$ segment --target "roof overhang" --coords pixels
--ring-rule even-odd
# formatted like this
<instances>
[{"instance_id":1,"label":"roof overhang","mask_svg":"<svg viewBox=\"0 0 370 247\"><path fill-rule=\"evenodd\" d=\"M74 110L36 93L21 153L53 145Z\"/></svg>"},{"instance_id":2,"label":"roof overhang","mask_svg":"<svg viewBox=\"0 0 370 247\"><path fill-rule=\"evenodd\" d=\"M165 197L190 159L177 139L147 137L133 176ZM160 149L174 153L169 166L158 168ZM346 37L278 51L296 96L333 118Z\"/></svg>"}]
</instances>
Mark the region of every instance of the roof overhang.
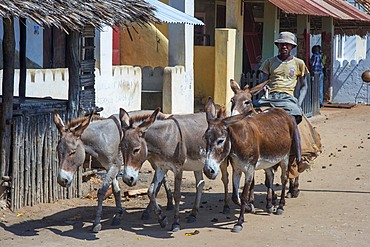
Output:
<instances>
[{"instance_id":1,"label":"roof overhang","mask_svg":"<svg viewBox=\"0 0 370 247\"><path fill-rule=\"evenodd\" d=\"M154 13L155 13L156 18L165 23L176 23L180 24L199 25L204 25L204 23L200 20L175 8L172 7L157 0L144 0L153 6L155 7Z\"/></svg>"},{"instance_id":2,"label":"roof overhang","mask_svg":"<svg viewBox=\"0 0 370 247\"><path fill-rule=\"evenodd\" d=\"M321 22L321 17L332 17L334 20L334 26L335 34L357 35L364 36L370 32L370 16L344 0L267 0L286 14L284 18L286 23L280 27L284 30L289 30L292 28L291 23L294 23L292 17L298 15L309 15L311 20L311 33L315 33L320 32L322 23Z\"/></svg>"},{"instance_id":3,"label":"roof overhang","mask_svg":"<svg viewBox=\"0 0 370 247\"><path fill-rule=\"evenodd\" d=\"M348 20L370 22L370 15L368 15L346 1L340 0L267 0L273 4L280 9L289 14L298 14L316 16L325 16L332 17L339 20Z\"/></svg>"}]
</instances>

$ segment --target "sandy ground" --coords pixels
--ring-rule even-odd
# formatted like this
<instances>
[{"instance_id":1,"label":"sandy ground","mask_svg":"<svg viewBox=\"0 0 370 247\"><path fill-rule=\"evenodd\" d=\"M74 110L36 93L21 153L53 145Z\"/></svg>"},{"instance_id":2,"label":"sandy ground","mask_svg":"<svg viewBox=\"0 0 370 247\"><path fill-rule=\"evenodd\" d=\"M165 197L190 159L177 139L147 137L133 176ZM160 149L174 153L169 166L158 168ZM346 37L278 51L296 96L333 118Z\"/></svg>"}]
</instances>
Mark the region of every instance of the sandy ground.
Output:
<instances>
[{"instance_id":1,"label":"sandy ground","mask_svg":"<svg viewBox=\"0 0 370 247\"><path fill-rule=\"evenodd\" d=\"M320 115L310 120L317 128L322 138L323 152L314 162L312 170L301 175L300 186L301 192L299 198L287 199L284 215L269 215L264 212L265 198L265 188L263 184L263 173L257 172L256 201L257 214L246 214L243 232L233 234L231 230L239 214L239 207L231 203L231 213L227 215L222 214L223 198L223 189L220 177L213 181L207 179L197 223L185 223L194 198L194 180L191 172L184 172L181 211L181 230L175 233L169 232L170 224L166 230L159 227L154 216L149 220L144 221L139 218L148 201L147 196L140 196L132 199L122 198L123 205L127 210L119 226L110 226L112 216L115 211L113 200L107 199L104 203L103 228L101 232L95 234L90 231L95 214L96 200L89 200L85 198L61 201L51 204L45 204L23 208L15 212L4 210L0 211L0 246L238 246L304 246L369 246L370 236L370 221L369 217L370 203L370 106L357 106L351 109L342 109L324 108ZM152 175L147 164L141 172L142 182L134 188L146 188ZM159 196L159 201L164 207L166 200L162 190ZM174 211L165 211L171 223ZM123 192L131 188L122 186ZM282 187L277 187L278 194ZM193 234L197 230L198 234Z\"/></svg>"}]
</instances>

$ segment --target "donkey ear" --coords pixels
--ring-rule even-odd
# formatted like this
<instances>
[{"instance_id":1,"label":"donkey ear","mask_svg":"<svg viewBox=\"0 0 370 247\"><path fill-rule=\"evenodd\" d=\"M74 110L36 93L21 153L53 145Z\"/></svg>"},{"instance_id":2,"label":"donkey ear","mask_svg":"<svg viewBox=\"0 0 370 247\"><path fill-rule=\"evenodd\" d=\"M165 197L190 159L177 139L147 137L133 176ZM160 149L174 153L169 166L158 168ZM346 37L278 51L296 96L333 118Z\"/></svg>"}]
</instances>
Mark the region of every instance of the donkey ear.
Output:
<instances>
[{"instance_id":1,"label":"donkey ear","mask_svg":"<svg viewBox=\"0 0 370 247\"><path fill-rule=\"evenodd\" d=\"M119 113L119 117L121 124L121 128L124 129L128 129L130 125L130 118L128 113L122 108L121 107Z\"/></svg>"},{"instance_id":2,"label":"donkey ear","mask_svg":"<svg viewBox=\"0 0 370 247\"><path fill-rule=\"evenodd\" d=\"M250 88L250 93L253 95L255 95L259 93L270 81L271 80L268 80L264 82L257 85L251 89Z\"/></svg>"},{"instance_id":3,"label":"donkey ear","mask_svg":"<svg viewBox=\"0 0 370 247\"><path fill-rule=\"evenodd\" d=\"M223 119L222 122L223 123L228 127L231 125L240 121L246 117L244 114L239 114L234 116L228 117Z\"/></svg>"},{"instance_id":4,"label":"donkey ear","mask_svg":"<svg viewBox=\"0 0 370 247\"><path fill-rule=\"evenodd\" d=\"M216 117L216 110L214 102L211 96L210 98L209 96L207 104L205 106L206 118L208 122L215 119Z\"/></svg>"},{"instance_id":5,"label":"donkey ear","mask_svg":"<svg viewBox=\"0 0 370 247\"><path fill-rule=\"evenodd\" d=\"M154 112L151 115L151 116L146 119L137 127L140 132L142 133L146 131L147 131L147 130L155 121L160 110L159 106L158 108L156 108Z\"/></svg>"},{"instance_id":6,"label":"donkey ear","mask_svg":"<svg viewBox=\"0 0 370 247\"><path fill-rule=\"evenodd\" d=\"M85 130L89 125L91 121L95 111L92 111L88 118L87 118L79 125L73 129L72 130L73 134L78 137L80 137Z\"/></svg>"},{"instance_id":7,"label":"donkey ear","mask_svg":"<svg viewBox=\"0 0 370 247\"><path fill-rule=\"evenodd\" d=\"M240 90L239 84L234 80L232 79L230 79L230 86L232 90L234 93L235 94L237 94Z\"/></svg>"},{"instance_id":8,"label":"donkey ear","mask_svg":"<svg viewBox=\"0 0 370 247\"><path fill-rule=\"evenodd\" d=\"M60 133L61 134L65 132L65 125L63 121L57 111L54 111L54 122L57 128Z\"/></svg>"},{"instance_id":9,"label":"donkey ear","mask_svg":"<svg viewBox=\"0 0 370 247\"><path fill-rule=\"evenodd\" d=\"M222 109L221 107L217 113L217 118L221 118L222 119L226 117L226 110L223 106Z\"/></svg>"}]
</instances>

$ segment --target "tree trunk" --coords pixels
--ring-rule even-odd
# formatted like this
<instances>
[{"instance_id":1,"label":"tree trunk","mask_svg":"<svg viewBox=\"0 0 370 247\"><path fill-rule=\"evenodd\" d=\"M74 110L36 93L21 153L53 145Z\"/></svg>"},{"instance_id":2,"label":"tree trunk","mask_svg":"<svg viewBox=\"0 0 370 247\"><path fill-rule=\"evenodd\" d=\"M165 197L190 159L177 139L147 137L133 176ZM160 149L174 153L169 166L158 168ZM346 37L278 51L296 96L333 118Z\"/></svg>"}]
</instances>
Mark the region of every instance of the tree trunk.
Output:
<instances>
[{"instance_id":1,"label":"tree trunk","mask_svg":"<svg viewBox=\"0 0 370 247\"><path fill-rule=\"evenodd\" d=\"M13 102L14 80L15 41L14 30L14 23L12 18L3 18L3 28L4 32L3 41L3 68L2 97L1 111L0 142L0 181L4 175L8 176L10 171L10 159L11 137L11 126L13 115ZM5 189L0 185L0 196Z\"/></svg>"}]
</instances>

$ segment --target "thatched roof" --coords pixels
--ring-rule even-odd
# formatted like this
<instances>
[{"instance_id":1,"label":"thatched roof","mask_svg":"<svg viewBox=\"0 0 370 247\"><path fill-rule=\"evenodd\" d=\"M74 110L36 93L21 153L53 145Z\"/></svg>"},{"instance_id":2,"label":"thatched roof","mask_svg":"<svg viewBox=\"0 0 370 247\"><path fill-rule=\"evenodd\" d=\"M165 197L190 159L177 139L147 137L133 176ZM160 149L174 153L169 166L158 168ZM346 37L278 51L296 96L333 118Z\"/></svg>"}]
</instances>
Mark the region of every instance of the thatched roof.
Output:
<instances>
[{"instance_id":1,"label":"thatched roof","mask_svg":"<svg viewBox=\"0 0 370 247\"><path fill-rule=\"evenodd\" d=\"M14 17L27 18L42 26L54 26L65 31L70 30L80 31L86 25L92 25L95 27L100 28L105 25L111 26L115 25L122 26L127 26L132 23L141 24L152 22L159 22L154 13L154 7L142 0L66 0L14 0L8 1L0 0L0 16L7 18Z\"/></svg>"}]
</instances>

